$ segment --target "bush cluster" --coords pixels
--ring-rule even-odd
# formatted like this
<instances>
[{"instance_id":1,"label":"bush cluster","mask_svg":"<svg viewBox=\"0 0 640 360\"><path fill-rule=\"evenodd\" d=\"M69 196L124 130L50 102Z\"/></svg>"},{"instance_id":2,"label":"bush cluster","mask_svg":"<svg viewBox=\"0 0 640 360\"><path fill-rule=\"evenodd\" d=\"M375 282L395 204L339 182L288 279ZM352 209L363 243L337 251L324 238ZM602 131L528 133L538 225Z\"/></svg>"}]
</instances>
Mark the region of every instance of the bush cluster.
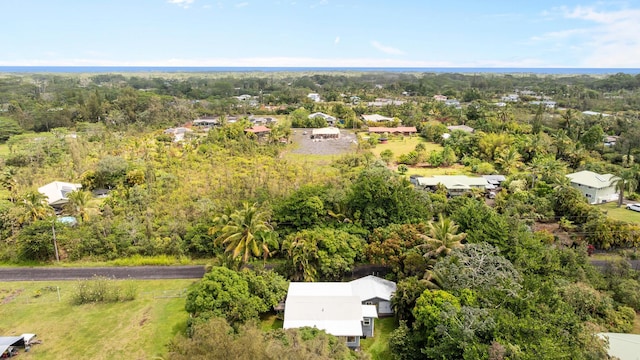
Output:
<instances>
[{"instance_id":1,"label":"bush cluster","mask_svg":"<svg viewBox=\"0 0 640 360\"><path fill-rule=\"evenodd\" d=\"M132 281L119 281L105 277L99 276L92 277L94 278L79 281L72 295L71 302L75 305L79 305L91 303L106 303L130 301L135 299L137 294L137 289L135 285Z\"/></svg>"}]
</instances>

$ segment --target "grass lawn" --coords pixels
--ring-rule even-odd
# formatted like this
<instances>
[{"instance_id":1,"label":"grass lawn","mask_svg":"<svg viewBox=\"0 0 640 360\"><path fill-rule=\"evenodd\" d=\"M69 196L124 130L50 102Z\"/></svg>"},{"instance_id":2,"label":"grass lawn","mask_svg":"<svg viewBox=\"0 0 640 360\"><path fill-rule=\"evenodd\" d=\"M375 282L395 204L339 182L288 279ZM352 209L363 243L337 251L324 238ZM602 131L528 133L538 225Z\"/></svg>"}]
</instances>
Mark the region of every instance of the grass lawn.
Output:
<instances>
[{"instance_id":1,"label":"grass lawn","mask_svg":"<svg viewBox=\"0 0 640 360\"><path fill-rule=\"evenodd\" d=\"M4 144L0 144L0 156L6 155L9 154L9 149L6 143Z\"/></svg>"},{"instance_id":2,"label":"grass lawn","mask_svg":"<svg viewBox=\"0 0 640 360\"><path fill-rule=\"evenodd\" d=\"M361 340L361 349L370 355L372 360L382 360L391 358L388 341L391 333L396 327L395 317L385 318L375 319L374 326L374 337Z\"/></svg>"},{"instance_id":3,"label":"grass lawn","mask_svg":"<svg viewBox=\"0 0 640 360\"><path fill-rule=\"evenodd\" d=\"M22 333L36 333L43 344L34 346L30 352L20 352L20 358L31 359L147 359L158 358L166 353L166 345L176 334L185 330L188 316L184 309L185 300L184 294L180 295L194 280L148 280L134 282L138 294L136 299L128 302L105 304L71 305L70 298L78 282L72 281L28 282L7 282L0 284L0 335L18 335ZM60 301L55 287L60 287Z\"/></svg>"},{"instance_id":4,"label":"grass lawn","mask_svg":"<svg viewBox=\"0 0 640 360\"><path fill-rule=\"evenodd\" d=\"M634 223L640 223L640 212L628 210L623 206L618 209L616 201L603 204L596 206L606 212L608 216L614 219Z\"/></svg>"},{"instance_id":5,"label":"grass lawn","mask_svg":"<svg viewBox=\"0 0 640 360\"><path fill-rule=\"evenodd\" d=\"M269 313L265 314L262 314L260 318L260 325L262 330L266 332L272 330L279 329L283 329L283 319L278 317L275 313Z\"/></svg>"},{"instance_id":6,"label":"grass lawn","mask_svg":"<svg viewBox=\"0 0 640 360\"><path fill-rule=\"evenodd\" d=\"M438 167L434 168L428 167L413 167L409 166L408 169L407 176L414 175L414 174L426 177L436 175L470 175L470 173L464 165L456 164L449 167Z\"/></svg>"},{"instance_id":7,"label":"grass lawn","mask_svg":"<svg viewBox=\"0 0 640 360\"><path fill-rule=\"evenodd\" d=\"M381 152L388 149L392 151L395 157L413 151L418 143L423 143L426 147L426 152L428 153L434 150L440 150L443 148L438 144L425 141L422 137L416 136L412 137L407 137L395 139L391 139L385 144L379 144L374 148L369 150L379 158Z\"/></svg>"}]
</instances>

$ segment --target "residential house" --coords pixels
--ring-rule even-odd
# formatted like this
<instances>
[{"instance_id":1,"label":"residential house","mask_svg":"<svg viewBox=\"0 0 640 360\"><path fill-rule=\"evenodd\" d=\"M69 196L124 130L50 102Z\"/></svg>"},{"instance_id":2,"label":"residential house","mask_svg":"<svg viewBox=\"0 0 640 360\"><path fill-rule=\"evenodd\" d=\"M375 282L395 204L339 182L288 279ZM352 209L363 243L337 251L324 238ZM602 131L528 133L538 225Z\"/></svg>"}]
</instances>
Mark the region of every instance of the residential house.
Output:
<instances>
[{"instance_id":1,"label":"residential house","mask_svg":"<svg viewBox=\"0 0 640 360\"><path fill-rule=\"evenodd\" d=\"M315 102L320 102L321 100L320 95L316 93L310 93L307 95L307 99L308 98Z\"/></svg>"},{"instance_id":2,"label":"residential house","mask_svg":"<svg viewBox=\"0 0 640 360\"><path fill-rule=\"evenodd\" d=\"M311 119L318 117L320 117L324 119L330 127L331 126L335 126L337 119L334 117L330 115L321 112L317 112L309 115L308 118Z\"/></svg>"},{"instance_id":3,"label":"residential house","mask_svg":"<svg viewBox=\"0 0 640 360\"><path fill-rule=\"evenodd\" d=\"M394 134L399 134L405 136L411 136L417 133L416 127L368 127L368 133L384 134L385 133L393 135Z\"/></svg>"},{"instance_id":4,"label":"residential house","mask_svg":"<svg viewBox=\"0 0 640 360\"><path fill-rule=\"evenodd\" d=\"M204 118L199 118L192 121L192 126L195 127L206 129L219 125L219 118L209 117L202 117Z\"/></svg>"},{"instance_id":5,"label":"residential house","mask_svg":"<svg viewBox=\"0 0 640 360\"><path fill-rule=\"evenodd\" d=\"M469 133L473 133L475 129L466 125L453 125L451 126L447 126L447 129L450 131L456 131L454 130L463 131Z\"/></svg>"},{"instance_id":6,"label":"residential house","mask_svg":"<svg viewBox=\"0 0 640 360\"><path fill-rule=\"evenodd\" d=\"M501 100L504 102L517 102L519 99L519 95L517 94L509 94L507 95L502 97Z\"/></svg>"},{"instance_id":7,"label":"residential house","mask_svg":"<svg viewBox=\"0 0 640 360\"><path fill-rule=\"evenodd\" d=\"M396 283L388 280L371 275L354 280L350 282L354 294L359 295L362 304L376 306L378 316L393 316L394 314L391 304L391 298L396 290Z\"/></svg>"},{"instance_id":8,"label":"residential house","mask_svg":"<svg viewBox=\"0 0 640 360\"><path fill-rule=\"evenodd\" d=\"M501 185L506 179L507 178L503 175L482 175L483 178L487 180L487 182L492 186L488 186L487 189L494 189L501 186Z\"/></svg>"},{"instance_id":9,"label":"residential house","mask_svg":"<svg viewBox=\"0 0 640 360\"><path fill-rule=\"evenodd\" d=\"M271 131L271 129L261 125L257 126L254 126L250 128L244 129L245 133L251 133L255 135L258 139L258 140L262 140L266 139Z\"/></svg>"},{"instance_id":10,"label":"residential house","mask_svg":"<svg viewBox=\"0 0 640 360\"><path fill-rule=\"evenodd\" d=\"M363 114L361 116L364 121L371 122L379 122L392 121L395 119L393 118L384 116L377 114L373 114L367 115Z\"/></svg>"},{"instance_id":11,"label":"residential house","mask_svg":"<svg viewBox=\"0 0 640 360\"><path fill-rule=\"evenodd\" d=\"M400 100L396 100L384 98L377 98L373 102L369 102L368 101L367 106L378 107L389 106L387 105L398 106L402 105L407 102L406 101Z\"/></svg>"},{"instance_id":12,"label":"residential house","mask_svg":"<svg viewBox=\"0 0 640 360\"><path fill-rule=\"evenodd\" d=\"M616 189L616 183L621 179L612 174L600 174L590 171L586 170L566 175L570 180L571 186L577 189L586 197L590 204L598 204L618 200L618 193Z\"/></svg>"},{"instance_id":13,"label":"residential house","mask_svg":"<svg viewBox=\"0 0 640 360\"><path fill-rule=\"evenodd\" d=\"M277 123L277 119L273 117L255 116L252 115L248 117L248 119L252 124L257 125L264 125L273 124Z\"/></svg>"},{"instance_id":14,"label":"residential house","mask_svg":"<svg viewBox=\"0 0 640 360\"><path fill-rule=\"evenodd\" d=\"M173 141L175 142L179 142L184 140L186 135L193 132L191 129L183 127L179 127L175 128L171 128L164 130L164 134L170 135L173 137Z\"/></svg>"},{"instance_id":15,"label":"residential house","mask_svg":"<svg viewBox=\"0 0 640 360\"><path fill-rule=\"evenodd\" d=\"M67 196L70 192L76 191L82 188L81 184L68 183L68 182L55 181L38 188L38 192L42 193L47 198L48 204L56 209L62 208L69 200Z\"/></svg>"},{"instance_id":16,"label":"residential house","mask_svg":"<svg viewBox=\"0 0 640 360\"><path fill-rule=\"evenodd\" d=\"M326 128L313 129L312 132L311 139L336 139L340 138L340 129L333 127L324 127Z\"/></svg>"},{"instance_id":17,"label":"residential house","mask_svg":"<svg viewBox=\"0 0 640 360\"><path fill-rule=\"evenodd\" d=\"M252 96L247 94L242 94L244 95L236 96L235 97L236 99L240 101L244 101L248 100L252 98Z\"/></svg>"},{"instance_id":18,"label":"residential house","mask_svg":"<svg viewBox=\"0 0 640 360\"><path fill-rule=\"evenodd\" d=\"M429 177L413 177L409 180L419 189L435 191L440 184L445 187L450 197L463 195L475 188L485 191L489 188L493 188L491 184L484 177L473 177L462 175L437 175Z\"/></svg>"},{"instance_id":19,"label":"residential house","mask_svg":"<svg viewBox=\"0 0 640 360\"><path fill-rule=\"evenodd\" d=\"M640 335L636 334L618 333L598 333L597 335L602 339L607 341L608 345L607 351L609 356L613 359L628 360L632 360L639 359L640 349Z\"/></svg>"},{"instance_id":20,"label":"residential house","mask_svg":"<svg viewBox=\"0 0 640 360\"><path fill-rule=\"evenodd\" d=\"M446 101L448 99L447 96L437 94L439 95L433 95L433 100L438 101Z\"/></svg>"},{"instance_id":21,"label":"residential house","mask_svg":"<svg viewBox=\"0 0 640 360\"><path fill-rule=\"evenodd\" d=\"M619 138L619 136L617 136L605 135L603 140L604 146L610 147L615 146Z\"/></svg>"},{"instance_id":22,"label":"residential house","mask_svg":"<svg viewBox=\"0 0 640 360\"><path fill-rule=\"evenodd\" d=\"M598 112L592 111L583 111L582 114L590 116L597 116L608 117L613 115Z\"/></svg>"},{"instance_id":23,"label":"residential house","mask_svg":"<svg viewBox=\"0 0 640 360\"><path fill-rule=\"evenodd\" d=\"M315 327L344 340L349 348L356 349L360 347L360 338L374 335L374 320L377 316L376 305L362 305L360 296L354 294L353 289L350 283L330 282L290 282L285 303L283 329L306 327Z\"/></svg>"},{"instance_id":24,"label":"residential house","mask_svg":"<svg viewBox=\"0 0 640 360\"><path fill-rule=\"evenodd\" d=\"M456 99L448 99L444 102L446 106L452 106L458 109L461 108L460 102Z\"/></svg>"}]
</instances>

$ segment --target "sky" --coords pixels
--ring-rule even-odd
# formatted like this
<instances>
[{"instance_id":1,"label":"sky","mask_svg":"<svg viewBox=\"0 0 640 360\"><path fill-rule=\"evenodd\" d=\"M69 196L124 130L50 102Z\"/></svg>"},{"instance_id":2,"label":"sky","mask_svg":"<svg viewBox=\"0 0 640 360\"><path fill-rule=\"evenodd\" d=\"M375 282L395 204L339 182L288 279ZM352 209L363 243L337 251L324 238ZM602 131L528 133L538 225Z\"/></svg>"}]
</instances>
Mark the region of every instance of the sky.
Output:
<instances>
[{"instance_id":1,"label":"sky","mask_svg":"<svg viewBox=\"0 0 640 360\"><path fill-rule=\"evenodd\" d=\"M640 0L619 1L547 0L526 1L480 0L208 0L0 0L0 66L229 66L252 67L401 67L640 68Z\"/></svg>"}]
</instances>

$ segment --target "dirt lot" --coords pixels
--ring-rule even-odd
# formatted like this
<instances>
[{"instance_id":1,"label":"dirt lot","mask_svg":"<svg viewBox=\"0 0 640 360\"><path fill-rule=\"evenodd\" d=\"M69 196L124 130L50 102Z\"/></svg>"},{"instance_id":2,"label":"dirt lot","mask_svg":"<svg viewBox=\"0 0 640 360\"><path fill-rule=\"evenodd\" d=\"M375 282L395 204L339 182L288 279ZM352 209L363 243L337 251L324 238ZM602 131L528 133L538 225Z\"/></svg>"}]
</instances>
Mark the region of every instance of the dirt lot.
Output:
<instances>
[{"instance_id":1,"label":"dirt lot","mask_svg":"<svg viewBox=\"0 0 640 360\"><path fill-rule=\"evenodd\" d=\"M294 128L292 138L294 144L296 144L295 148L290 152L296 154L323 155L332 155L341 154L355 150L357 146L355 142L356 138L355 134L351 131L342 129L341 134L339 139L329 139L325 140L311 139L311 134L313 129L308 129Z\"/></svg>"}]
</instances>

